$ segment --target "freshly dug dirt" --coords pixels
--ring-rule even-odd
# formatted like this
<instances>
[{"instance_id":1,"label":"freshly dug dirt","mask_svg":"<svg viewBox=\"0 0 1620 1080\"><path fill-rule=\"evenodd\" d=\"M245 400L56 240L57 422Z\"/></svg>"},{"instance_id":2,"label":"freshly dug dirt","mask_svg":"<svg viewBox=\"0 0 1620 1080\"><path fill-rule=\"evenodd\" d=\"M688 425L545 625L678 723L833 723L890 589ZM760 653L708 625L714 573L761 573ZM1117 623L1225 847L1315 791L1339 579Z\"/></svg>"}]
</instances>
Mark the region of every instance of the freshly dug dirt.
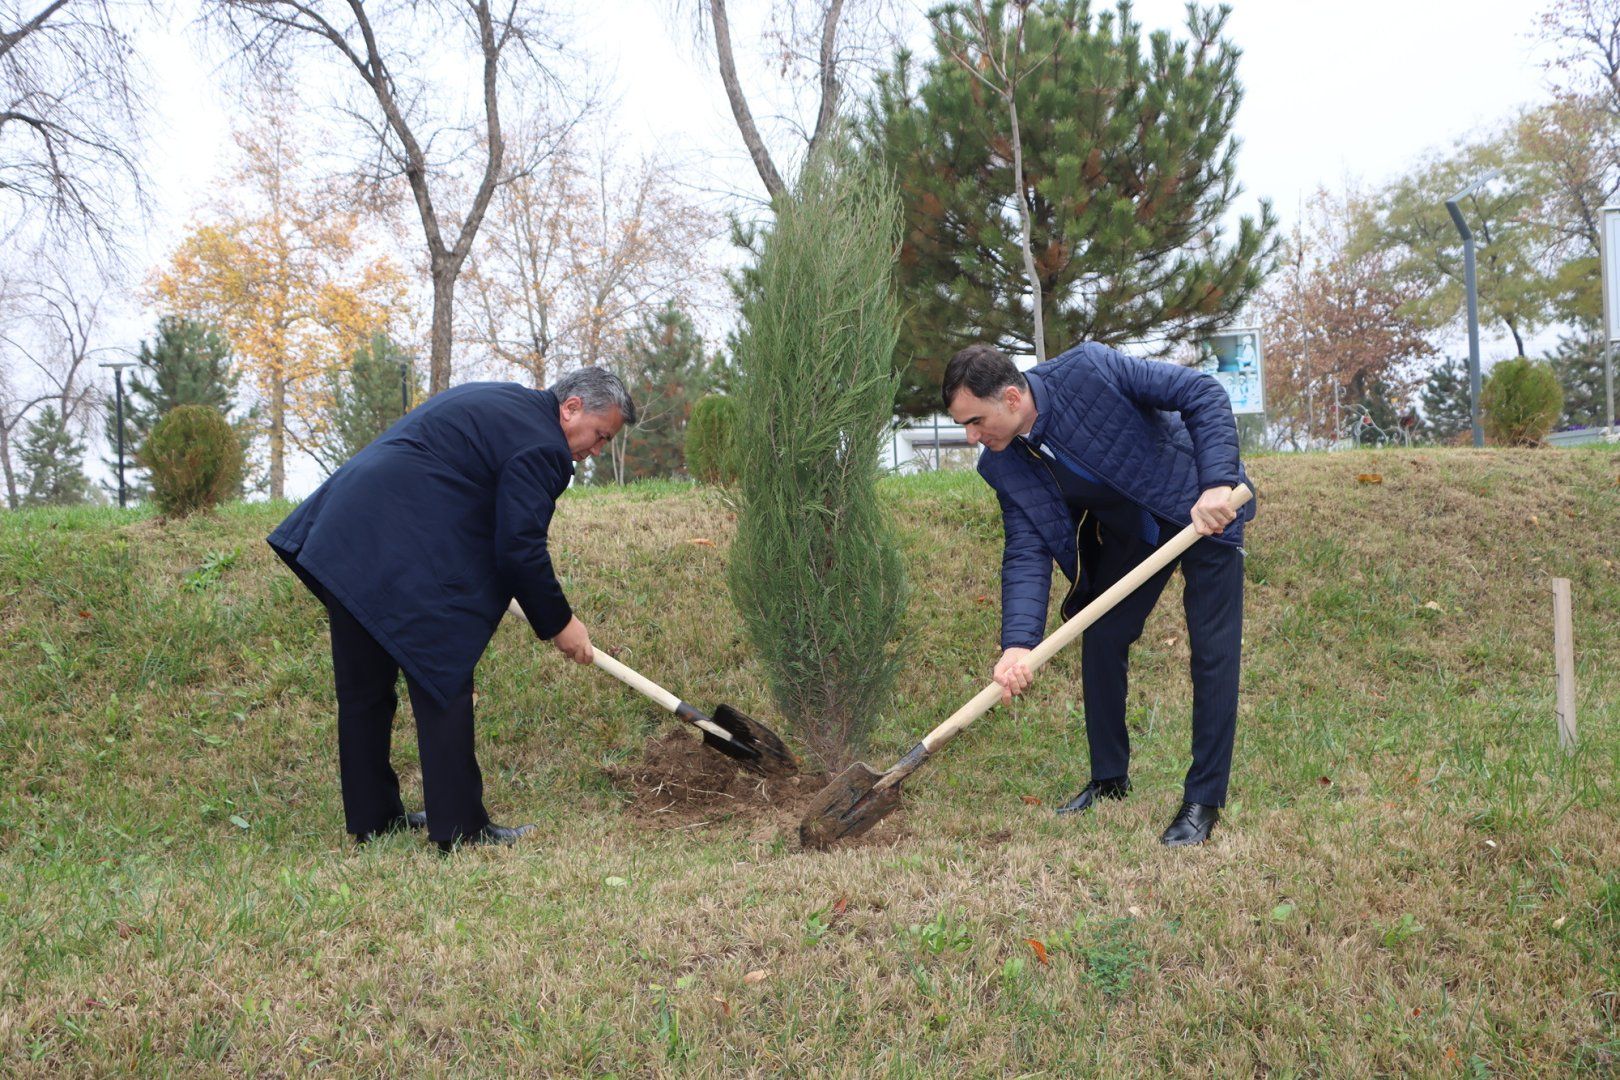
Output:
<instances>
[{"instance_id":1,"label":"freshly dug dirt","mask_svg":"<svg viewBox=\"0 0 1620 1080\"><path fill-rule=\"evenodd\" d=\"M648 741L641 761L607 770L610 777L629 797L625 815L638 827L662 829L691 829L728 823L751 826L750 839L769 843L779 838L798 849L798 827L805 808L829 781L826 773L806 771L790 778L766 779L736 766L731 759L705 747L700 738L683 729L673 729ZM864 836L837 844L836 848L892 845L904 835L903 809L895 812Z\"/></svg>"}]
</instances>

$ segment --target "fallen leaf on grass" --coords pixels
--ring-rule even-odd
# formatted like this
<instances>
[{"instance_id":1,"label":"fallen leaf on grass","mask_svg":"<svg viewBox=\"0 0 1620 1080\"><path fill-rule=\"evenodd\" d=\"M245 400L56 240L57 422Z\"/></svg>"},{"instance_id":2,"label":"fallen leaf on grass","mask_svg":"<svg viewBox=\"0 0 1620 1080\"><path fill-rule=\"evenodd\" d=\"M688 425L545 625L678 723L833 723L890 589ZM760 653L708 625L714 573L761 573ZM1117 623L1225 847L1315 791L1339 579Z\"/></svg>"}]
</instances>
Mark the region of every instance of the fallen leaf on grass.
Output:
<instances>
[{"instance_id":1,"label":"fallen leaf on grass","mask_svg":"<svg viewBox=\"0 0 1620 1080\"><path fill-rule=\"evenodd\" d=\"M1381 474L1369 473L1358 474L1357 479L1358 483L1365 484L1382 484L1383 478Z\"/></svg>"},{"instance_id":2,"label":"fallen leaf on grass","mask_svg":"<svg viewBox=\"0 0 1620 1080\"><path fill-rule=\"evenodd\" d=\"M1332 785L1333 781L1328 776L1319 776L1317 780L1318 784L1325 787Z\"/></svg>"},{"instance_id":3,"label":"fallen leaf on grass","mask_svg":"<svg viewBox=\"0 0 1620 1080\"><path fill-rule=\"evenodd\" d=\"M747 973L743 978L744 984L757 984L763 981L769 976L770 972L766 969L756 969Z\"/></svg>"},{"instance_id":4,"label":"fallen leaf on grass","mask_svg":"<svg viewBox=\"0 0 1620 1080\"><path fill-rule=\"evenodd\" d=\"M1127 911L1130 916L1134 918L1140 918L1143 916L1143 912L1141 908L1135 905L1128 907Z\"/></svg>"},{"instance_id":5,"label":"fallen leaf on grass","mask_svg":"<svg viewBox=\"0 0 1620 1080\"><path fill-rule=\"evenodd\" d=\"M1037 806L1042 805L1042 800L1038 797L1030 795L1024 795L1020 797L1024 803L1028 805Z\"/></svg>"},{"instance_id":6,"label":"fallen leaf on grass","mask_svg":"<svg viewBox=\"0 0 1620 1080\"><path fill-rule=\"evenodd\" d=\"M1275 906L1272 910L1271 917L1274 921L1281 922L1286 921L1296 909L1296 905L1289 903L1283 903Z\"/></svg>"},{"instance_id":7,"label":"fallen leaf on grass","mask_svg":"<svg viewBox=\"0 0 1620 1080\"><path fill-rule=\"evenodd\" d=\"M622 888L628 884L627 878L619 876L609 876L604 879L604 884L613 888Z\"/></svg>"},{"instance_id":8,"label":"fallen leaf on grass","mask_svg":"<svg viewBox=\"0 0 1620 1080\"><path fill-rule=\"evenodd\" d=\"M715 543L712 539L700 537L694 537L687 540L689 544L708 547L716 547Z\"/></svg>"},{"instance_id":9,"label":"fallen leaf on grass","mask_svg":"<svg viewBox=\"0 0 1620 1080\"><path fill-rule=\"evenodd\" d=\"M835 903L832 908L832 914L835 916L842 916L847 910L849 903L849 898L846 896L841 896Z\"/></svg>"},{"instance_id":10,"label":"fallen leaf on grass","mask_svg":"<svg viewBox=\"0 0 1620 1080\"><path fill-rule=\"evenodd\" d=\"M719 1004L724 1014L728 1017L731 1015L731 1007L726 1000L718 996L713 996L712 1000Z\"/></svg>"},{"instance_id":11,"label":"fallen leaf on grass","mask_svg":"<svg viewBox=\"0 0 1620 1080\"><path fill-rule=\"evenodd\" d=\"M1433 611L1439 613L1443 613L1443 608L1436 602L1431 600L1424 603L1424 609Z\"/></svg>"},{"instance_id":12,"label":"fallen leaf on grass","mask_svg":"<svg viewBox=\"0 0 1620 1080\"><path fill-rule=\"evenodd\" d=\"M1033 938L1029 938L1024 940L1031 948L1038 962L1043 965L1049 965L1049 960L1047 949L1041 941Z\"/></svg>"},{"instance_id":13,"label":"fallen leaf on grass","mask_svg":"<svg viewBox=\"0 0 1620 1080\"><path fill-rule=\"evenodd\" d=\"M230 823L243 830L247 830L251 827L246 819L239 815L231 815L229 818Z\"/></svg>"},{"instance_id":14,"label":"fallen leaf on grass","mask_svg":"<svg viewBox=\"0 0 1620 1080\"><path fill-rule=\"evenodd\" d=\"M78 610L78 616L83 619L88 619L92 617L92 613L87 610Z\"/></svg>"}]
</instances>

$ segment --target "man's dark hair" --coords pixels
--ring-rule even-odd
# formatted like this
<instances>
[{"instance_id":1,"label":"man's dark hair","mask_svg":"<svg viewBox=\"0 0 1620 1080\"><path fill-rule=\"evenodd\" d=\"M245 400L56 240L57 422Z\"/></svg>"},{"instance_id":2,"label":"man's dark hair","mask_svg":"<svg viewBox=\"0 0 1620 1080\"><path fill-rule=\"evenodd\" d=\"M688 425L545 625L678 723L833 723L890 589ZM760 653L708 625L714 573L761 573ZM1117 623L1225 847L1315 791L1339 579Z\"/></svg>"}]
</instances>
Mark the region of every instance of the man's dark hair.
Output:
<instances>
[{"instance_id":1,"label":"man's dark hair","mask_svg":"<svg viewBox=\"0 0 1620 1080\"><path fill-rule=\"evenodd\" d=\"M986 344L974 344L960 350L947 364L942 384L942 398L947 411L957 391L964 388L980 399L992 399L1008 386L1027 389L1027 380L1008 357L994 346Z\"/></svg>"}]
</instances>

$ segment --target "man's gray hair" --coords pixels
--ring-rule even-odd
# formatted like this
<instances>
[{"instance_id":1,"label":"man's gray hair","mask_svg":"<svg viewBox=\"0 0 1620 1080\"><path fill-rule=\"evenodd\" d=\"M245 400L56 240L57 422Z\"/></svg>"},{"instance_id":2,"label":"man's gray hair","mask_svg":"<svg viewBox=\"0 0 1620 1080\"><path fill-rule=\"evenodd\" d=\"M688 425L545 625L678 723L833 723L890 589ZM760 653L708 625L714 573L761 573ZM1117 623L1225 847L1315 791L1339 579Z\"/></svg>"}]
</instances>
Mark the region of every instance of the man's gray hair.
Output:
<instances>
[{"instance_id":1,"label":"man's gray hair","mask_svg":"<svg viewBox=\"0 0 1620 1080\"><path fill-rule=\"evenodd\" d=\"M587 413L603 413L616 406L620 410L625 426L634 425L637 421L636 407L622 380L612 372L602 367L581 367L562 376L549 388L560 404L572 397L579 397Z\"/></svg>"}]
</instances>

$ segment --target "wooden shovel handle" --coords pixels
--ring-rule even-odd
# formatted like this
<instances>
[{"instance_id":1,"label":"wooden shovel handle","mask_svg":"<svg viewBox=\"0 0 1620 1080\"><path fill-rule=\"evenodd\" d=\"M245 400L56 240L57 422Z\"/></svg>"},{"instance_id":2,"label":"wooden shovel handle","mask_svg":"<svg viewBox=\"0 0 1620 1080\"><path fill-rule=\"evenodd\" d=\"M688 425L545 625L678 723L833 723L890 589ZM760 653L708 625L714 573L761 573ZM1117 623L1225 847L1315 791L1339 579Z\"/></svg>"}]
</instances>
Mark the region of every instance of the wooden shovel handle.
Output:
<instances>
[{"instance_id":1,"label":"wooden shovel handle","mask_svg":"<svg viewBox=\"0 0 1620 1080\"><path fill-rule=\"evenodd\" d=\"M689 705L682 711L683 702L679 697L616 659L600 648L592 647L593 664L647 697L667 710L678 715L700 729L726 742L737 742L734 736ZM508 611L526 620L523 610L516 600L509 601Z\"/></svg>"},{"instance_id":2,"label":"wooden shovel handle","mask_svg":"<svg viewBox=\"0 0 1620 1080\"><path fill-rule=\"evenodd\" d=\"M644 695L670 712L677 712L682 701L679 697L614 658L601 648L592 647L593 664ZM526 616L516 599L512 599L507 607L509 612L526 621Z\"/></svg>"},{"instance_id":3,"label":"wooden shovel handle","mask_svg":"<svg viewBox=\"0 0 1620 1080\"><path fill-rule=\"evenodd\" d=\"M1195 527L1188 525L1039 644L1023 661L1032 673L1124 598L1178 557L1201 538ZM993 681L926 736L922 744L932 752L994 706L1001 699L1001 685ZM1253 497L1247 485L1240 484L1233 488L1228 504L1235 512Z\"/></svg>"}]
</instances>

